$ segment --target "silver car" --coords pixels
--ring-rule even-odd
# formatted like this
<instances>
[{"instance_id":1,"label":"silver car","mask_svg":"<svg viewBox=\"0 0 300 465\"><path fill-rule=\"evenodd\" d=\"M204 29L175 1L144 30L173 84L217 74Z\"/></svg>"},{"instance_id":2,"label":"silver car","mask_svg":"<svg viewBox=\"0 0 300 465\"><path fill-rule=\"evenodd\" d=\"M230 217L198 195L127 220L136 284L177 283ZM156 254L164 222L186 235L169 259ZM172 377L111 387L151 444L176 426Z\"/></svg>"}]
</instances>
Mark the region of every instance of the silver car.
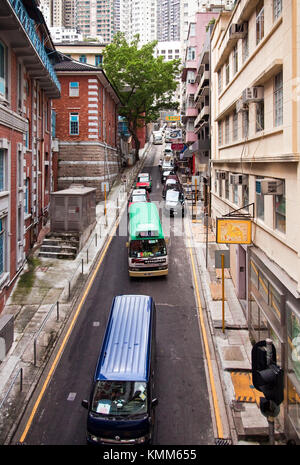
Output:
<instances>
[{"instance_id":1,"label":"silver car","mask_svg":"<svg viewBox=\"0 0 300 465\"><path fill-rule=\"evenodd\" d=\"M182 192L175 190L169 189L166 193L166 197L164 205L164 210L165 214L167 214L171 216L176 216L181 215L183 218L184 214L184 196Z\"/></svg>"}]
</instances>

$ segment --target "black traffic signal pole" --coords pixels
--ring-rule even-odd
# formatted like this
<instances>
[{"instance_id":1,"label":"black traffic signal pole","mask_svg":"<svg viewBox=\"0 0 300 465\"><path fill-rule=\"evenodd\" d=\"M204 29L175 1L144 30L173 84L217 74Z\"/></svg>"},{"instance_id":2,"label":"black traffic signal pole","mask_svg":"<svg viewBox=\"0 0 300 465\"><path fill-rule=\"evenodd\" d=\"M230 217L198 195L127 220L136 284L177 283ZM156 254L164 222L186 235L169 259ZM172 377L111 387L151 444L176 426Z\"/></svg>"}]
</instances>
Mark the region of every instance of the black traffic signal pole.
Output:
<instances>
[{"instance_id":1,"label":"black traffic signal pole","mask_svg":"<svg viewBox=\"0 0 300 465\"><path fill-rule=\"evenodd\" d=\"M275 441L274 436L274 420L280 411L280 405L283 400L283 371L276 363L276 350L271 339L265 339L267 340L257 342L252 349L252 379L254 387L263 393L265 397L260 397L260 409L262 414L267 417L269 428L269 444L273 445Z\"/></svg>"},{"instance_id":2,"label":"black traffic signal pole","mask_svg":"<svg viewBox=\"0 0 300 465\"><path fill-rule=\"evenodd\" d=\"M275 442L275 426L274 428L275 417L270 415L267 418L269 429L269 444L274 446ZM267 366L270 366L273 360L273 347L272 340L268 338L266 340Z\"/></svg>"}]
</instances>

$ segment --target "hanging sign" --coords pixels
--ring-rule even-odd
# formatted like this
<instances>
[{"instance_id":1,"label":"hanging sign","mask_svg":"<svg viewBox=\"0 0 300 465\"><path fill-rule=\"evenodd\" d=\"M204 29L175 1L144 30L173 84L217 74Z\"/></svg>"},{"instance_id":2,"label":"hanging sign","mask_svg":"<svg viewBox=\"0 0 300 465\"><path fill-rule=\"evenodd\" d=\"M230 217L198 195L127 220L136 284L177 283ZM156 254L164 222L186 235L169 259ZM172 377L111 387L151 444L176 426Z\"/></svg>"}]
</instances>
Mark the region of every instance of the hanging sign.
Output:
<instances>
[{"instance_id":1,"label":"hanging sign","mask_svg":"<svg viewBox=\"0 0 300 465\"><path fill-rule=\"evenodd\" d=\"M216 243L233 244L251 244L252 240L251 232L251 228L252 224L251 219L245 218L216 218Z\"/></svg>"}]
</instances>

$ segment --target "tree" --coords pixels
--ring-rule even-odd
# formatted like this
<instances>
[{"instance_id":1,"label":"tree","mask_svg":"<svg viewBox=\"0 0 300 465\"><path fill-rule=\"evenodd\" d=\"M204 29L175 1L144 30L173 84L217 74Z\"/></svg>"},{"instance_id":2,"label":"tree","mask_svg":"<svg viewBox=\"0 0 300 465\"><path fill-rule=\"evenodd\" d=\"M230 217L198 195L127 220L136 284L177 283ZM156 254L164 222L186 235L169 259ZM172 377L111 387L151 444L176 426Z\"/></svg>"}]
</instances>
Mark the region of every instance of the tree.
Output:
<instances>
[{"instance_id":1,"label":"tree","mask_svg":"<svg viewBox=\"0 0 300 465\"><path fill-rule=\"evenodd\" d=\"M103 68L108 78L118 93L122 101L122 105L119 110L119 114L127 119L128 129L134 140L135 144L135 159L139 159L139 151L140 143L137 136L137 129L151 122L156 121L159 116L159 111L165 109L178 109L178 103L171 100L178 84L175 79L179 72L180 60L173 60L165 62L161 56L154 58L154 51L157 41L153 41L144 45L139 48L139 35L135 36L133 40L130 44L127 42L123 33L117 33L112 43L106 46L103 55Z\"/></svg>"}]
</instances>

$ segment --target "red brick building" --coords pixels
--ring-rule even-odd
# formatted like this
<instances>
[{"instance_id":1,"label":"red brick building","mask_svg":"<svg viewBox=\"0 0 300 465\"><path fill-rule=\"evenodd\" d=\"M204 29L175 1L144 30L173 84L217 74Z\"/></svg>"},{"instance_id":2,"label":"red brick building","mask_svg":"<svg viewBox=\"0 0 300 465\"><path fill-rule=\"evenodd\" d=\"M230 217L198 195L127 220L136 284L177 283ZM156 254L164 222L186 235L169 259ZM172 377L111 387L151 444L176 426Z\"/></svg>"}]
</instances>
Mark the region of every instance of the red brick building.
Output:
<instances>
[{"instance_id":1,"label":"red brick building","mask_svg":"<svg viewBox=\"0 0 300 465\"><path fill-rule=\"evenodd\" d=\"M118 106L120 102L119 96L110 83L104 72L100 68L78 62L61 55L62 61L54 66L61 85L61 98L52 105L56 115L56 137L58 141L58 151L54 158L54 190L59 190L67 188L73 183L77 183L96 188L96 201L103 199L103 183L108 181L111 186L119 172L120 164L120 158L117 148Z\"/></svg>"},{"instance_id":2,"label":"red brick building","mask_svg":"<svg viewBox=\"0 0 300 465\"><path fill-rule=\"evenodd\" d=\"M51 99L60 97L60 86L49 58L54 47L51 41L49 32L42 16L36 5L35 0L1 0L0 5L0 313L21 269L22 270L26 256L37 238L47 217L49 205L51 184Z\"/></svg>"}]
</instances>

